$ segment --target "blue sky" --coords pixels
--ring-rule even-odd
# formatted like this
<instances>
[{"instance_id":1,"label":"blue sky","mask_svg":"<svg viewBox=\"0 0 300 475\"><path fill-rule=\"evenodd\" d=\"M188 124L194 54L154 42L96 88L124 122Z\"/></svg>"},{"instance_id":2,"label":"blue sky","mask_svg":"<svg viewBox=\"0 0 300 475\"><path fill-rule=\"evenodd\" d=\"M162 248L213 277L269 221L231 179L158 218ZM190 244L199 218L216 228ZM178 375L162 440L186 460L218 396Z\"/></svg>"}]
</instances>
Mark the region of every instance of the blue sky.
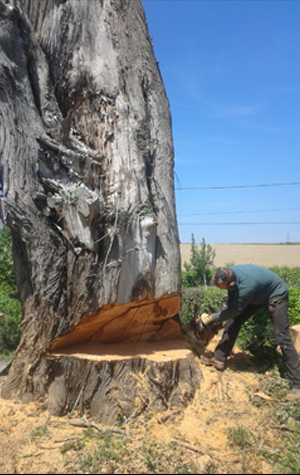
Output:
<instances>
[{"instance_id":1,"label":"blue sky","mask_svg":"<svg viewBox=\"0 0 300 475\"><path fill-rule=\"evenodd\" d=\"M176 204L181 242L190 242L193 232L197 243L204 237L207 243L255 243L300 242L300 0L142 0L144 6L150 34L153 38L154 50L162 75L171 107L175 153L176 189ZM282 186L255 186L276 184ZM183 188L203 188L194 190Z\"/></svg>"}]
</instances>

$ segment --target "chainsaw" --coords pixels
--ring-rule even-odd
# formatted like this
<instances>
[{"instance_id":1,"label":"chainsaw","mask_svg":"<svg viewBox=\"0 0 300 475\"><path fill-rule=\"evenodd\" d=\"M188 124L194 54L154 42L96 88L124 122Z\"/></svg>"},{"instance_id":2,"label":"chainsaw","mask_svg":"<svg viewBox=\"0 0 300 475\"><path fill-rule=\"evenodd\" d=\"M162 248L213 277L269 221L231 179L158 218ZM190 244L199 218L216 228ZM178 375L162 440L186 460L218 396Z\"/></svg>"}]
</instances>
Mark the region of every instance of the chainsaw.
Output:
<instances>
[{"instance_id":1,"label":"chainsaw","mask_svg":"<svg viewBox=\"0 0 300 475\"><path fill-rule=\"evenodd\" d=\"M215 322L217 323L212 322L207 325L203 324L201 317L197 317L197 318L191 321L187 324L182 326L182 331L187 331L191 330L195 336L197 340L201 342L205 347L209 343L212 338L223 328L222 322Z\"/></svg>"}]
</instances>

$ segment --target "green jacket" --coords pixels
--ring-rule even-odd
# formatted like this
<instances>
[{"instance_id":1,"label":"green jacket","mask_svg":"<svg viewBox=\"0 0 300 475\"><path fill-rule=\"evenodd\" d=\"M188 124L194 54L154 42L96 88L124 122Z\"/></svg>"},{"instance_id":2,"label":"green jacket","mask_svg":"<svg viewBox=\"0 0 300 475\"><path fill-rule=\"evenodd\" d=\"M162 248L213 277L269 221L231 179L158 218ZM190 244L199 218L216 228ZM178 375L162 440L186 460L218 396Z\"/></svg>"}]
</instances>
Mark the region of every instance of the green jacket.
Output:
<instances>
[{"instance_id":1,"label":"green jacket","mask_svg":"<svg viewBox=\"0 0 300 475\"><path fill-rule=\"evenodd\" d=\"M266 305L275 298L288 298L288 289L283 280L273 272L263 267L250 264L245 265L238 265L230 266L236 276L236 286L234 286L233 290L228 290L228 304L227 309L217 313L212 314L212 322L225 321L234 318L241 314L244 309L249 305L258 305L256 306Z\"/></svg>"}]
</instances>

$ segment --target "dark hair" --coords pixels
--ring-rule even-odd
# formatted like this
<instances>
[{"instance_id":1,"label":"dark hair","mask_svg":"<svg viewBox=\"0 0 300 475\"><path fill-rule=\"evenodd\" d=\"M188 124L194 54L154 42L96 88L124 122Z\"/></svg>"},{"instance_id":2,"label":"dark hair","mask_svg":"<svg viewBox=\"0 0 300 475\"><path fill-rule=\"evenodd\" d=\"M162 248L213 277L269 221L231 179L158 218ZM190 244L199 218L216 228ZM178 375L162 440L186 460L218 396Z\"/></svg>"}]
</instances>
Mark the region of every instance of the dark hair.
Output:
<instances>
[{"instance_id":1,"label":"dark hair","mask_svg":"<svg viewBox=\"0 0 300 475\"><path fill-rule=\"evenodd\" d=\"M217 286L220 284L224 284L228 286L231 282L235 280L235 273L230 268L226 267L218 267L216 271L211 280L212 284Z\"/></svg>"}]
</instances>

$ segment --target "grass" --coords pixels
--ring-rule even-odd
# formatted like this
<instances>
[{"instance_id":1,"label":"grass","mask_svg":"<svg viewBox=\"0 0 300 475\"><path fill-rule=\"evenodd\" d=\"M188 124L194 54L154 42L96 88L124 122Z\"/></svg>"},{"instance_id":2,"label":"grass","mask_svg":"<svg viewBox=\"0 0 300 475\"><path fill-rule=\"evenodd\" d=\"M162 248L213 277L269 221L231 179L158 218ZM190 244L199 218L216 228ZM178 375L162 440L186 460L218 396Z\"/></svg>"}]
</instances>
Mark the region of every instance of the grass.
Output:
<instances>
[{"instance_id":1,"label":"grass","mask_svg":"<svg viewBox=\"0 0 300 475\"><path fill-rule=\"evenodd\" d=\"M239 427L235 428L229 428L227 432L227 436L229 444L232 447L236 447L236 446L242 449L245 448L252 446L252 435L250 431L242 427Z\"/></svg>"},{"instance_id":2,"label":"grass","mask_svg":"<svg viewBox=\"0 0 300 475\"><path fill-rule=\"evenodd\" d=\"M0 360L8 360L13 358L15 352L13 351L6 350L8 351L4 351L0 352Z\"/></svg>"},{"instance_id":3,"label":"grass","mask_svg":"<svg viewBox=\"0 0 300 475\"><path fill-rule=\"evenodd\" d=\"M71 441L67 443L60 449L62 454L66 453L70 450L80 451L84 448L89 449L81 454L78 459L75 467L73 467L77 472L79 468L80 473L99 473L99 468L107 463L113 464L122 460L126 460L128 456L127 447L128 441L126 437L117 438L109 433L97 433L91 427L83 431L83 438L75 441Z\"/></svg>"},{"instance_id":4,"label":"grass","mask_svg":"<svg viewBox=\"0 0 300 475\"><path fill-rule=\"evenodd\" d=\"M49 434L49 430L48 430L47 426L39 426L31 432L30 442L33 443L34 443L40 439L45 438L47 438Z\"/></svg>"},{"instance_id":5,"label":"grass","mask_svg":"<svg viewBox=\"0 0 300 475\"><path fill-rule=\"evenodd\" d=\"M185 449L180 449L175 444L158 444L156 440L148 436L146 429L147 422L152 419L152 414L145 414L143 418L130 422L130 431L137 431L143 434L139 440L129 438L125 436L117 436L110 433L102 433L96 432L91 428L84 430L82 439L65 444L64 449L60 452L65 454L70 450L75 450L77 454L76 457L66 461L66 465L75 473L112 473L117 469L119 473L152 473L161 474L168 473L189 474L198 473Z\"/></svg>"},{"instance_id":6,"label":"grass","mask_svg":"<svg viewBox=\"0 0 300 475\"><path fill-rule=\"evenodd\" d=\"M264 458L274 467L274 473L293 474L298 474L300 471L300 451L299 447L300 443L300 432L298 426L295 432L284 431L281 437L276 440L271 450L266 449L262 449L261 453Z\"/></svg>"},{"instance_id":7,"label":"grass","mask_svg":"<svg viewBox=\"0 0 300 475\"><path fill-rule=\"evenodd\" d=\"M238 426L228 429L227 434L228 443L235 453L240 455L243 461L244 473L249 473L246 467L252 466L256 462L260 468L262 459L269 463L273 469L273 473L288 474L296 474L300 473L300 401L292 403L285 403L284 398L289 391L288 382L280 377L278 371L274 370L264 375L260 375L260 385L261 391L272 398L272 401L267 403L262 400L254 399L250 402L265 412L265 421L264 426L265 430L259 434L254 434L247 428Z\"/></svg>"},{"instance_id":8,"label":"grass","mask_svg":"<svg viewBox=\"0 0 300 475\"><path fill-rule=\"evenodd\" d=\"M71 450L73 450L77 451L82 449L85 447L85 443L83 439L76 439L78 440L70 441L68 442L61 447L60 446L60 450L61 454L64 454Z\"/></svg>"}]
</instances>

